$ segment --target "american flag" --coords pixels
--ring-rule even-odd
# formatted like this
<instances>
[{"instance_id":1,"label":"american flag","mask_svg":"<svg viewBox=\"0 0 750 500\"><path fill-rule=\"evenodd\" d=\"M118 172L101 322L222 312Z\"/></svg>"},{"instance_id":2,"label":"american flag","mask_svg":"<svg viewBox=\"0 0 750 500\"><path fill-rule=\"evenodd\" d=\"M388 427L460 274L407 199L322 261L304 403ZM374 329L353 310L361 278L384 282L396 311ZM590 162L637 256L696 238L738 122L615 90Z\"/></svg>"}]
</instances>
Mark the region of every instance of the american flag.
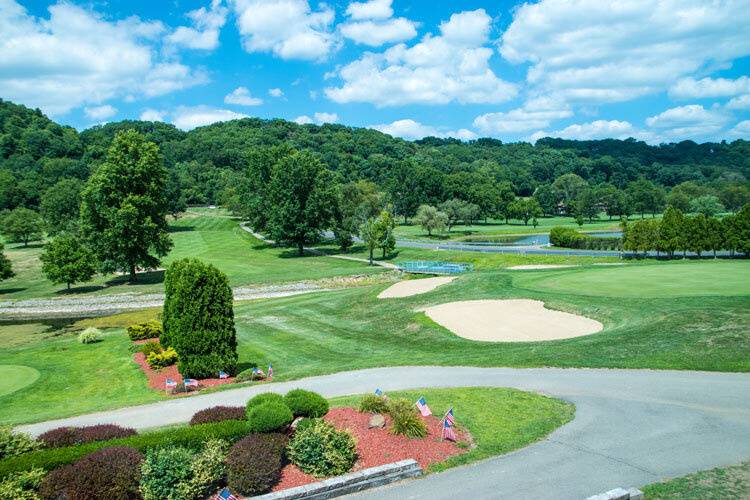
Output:
<instances>
[{"instance_id":1,"label":"american flag","mask_svg":"<svg viewBox=\"0 0 750 500\"><path fill-rule=\"evenodd\" d=\"M451 407L447 412L444 417L444 420L447 420L452 426L455 425L453 407Z\"/></svg>"},{"instance_id":2,"label":"american flag","mask_svg":"<svg viewBox=\"0 0 750 500\"><path fill-rule=\"evenodd\" d=\"M443 422L443 430L442 434L444 439L450 440L455 442L457 439L456 435L453 429L453 426L450 421L446 418Z\"/></svg>"},{"instance_id":3,"label":"american flag","mask_svg":"<svg viewBox=\"0 0 750 500\"><path fill-rule=\"evenodd\" d=\"M271 378L273 377L273 370L272 365L273 364L269 363L268 368L268 377Z\"/></svg>"},{"instance_id":4,"label":"american flag","mask_svg":"<svg viewBox=\"0 0 750 500\"><path fill-rule=\"evenodd\" d=\"M419 410L422 416L426 417L432 415L432 413L430 409L427 405L425 400L424 397L420 397L415 404Z\"/></svg>"},{"instance_id":5,"label":"american flag","mask_svg":"<svg viewBox=\"0 0 750 500\"><path fill-rule=\"evenodd\" d=\"M218 371L219 379L225 379L229 378L229 376L226 372L222 371Z\"/></svg>"},{"instance_id":6,"label":"american flag","mask_svg":"<svg viewBox=\"0 0 750 500\"><path fill-rule=\"evenodd\" d=\"M265 376L264 372L260 369L256 367L255 366L252 370L252 374L254 375Z\"/></svg>"},{"instance_id":7,"label":"american flag","mask_svg":"<svg viewBox=\"0 0 750 500\"><path fill-rule=\"evenodd\" d=\"M380 388L376 388L375 392L374 390L375 395L380 397L383 396L383 393L381 389Z\"/></svg>"},{"instance_id":8,"label":"american flag","mask_svg":"<svg viewBox=\"0 0 750 500\"><path fill-rule=\"evenodd\" d=\"M184 386L187 387L198 387L199 383L198 384L198 380L194 379L184 379Z\"/></svg>"},{"instance_id":9,"label":"american flag","mask_svg":"<svg viewBox=\"0 0 750 500\"><path fill-rule=\"evenodd\" d=\"M166 389L173 388L175 388L177 385L176 381L170 378L167 378L165 382Z\"/></svg>"},{"instance_id":10,"label":"american flag","mask_svg":"<svg viewBox=\"0 0 750 500\"><path fill-rule=\"evenodd\" d=\"M215 496L215 500L238 500L230 491L228 488L224 488Z\"/></svg>"}]
</instances>

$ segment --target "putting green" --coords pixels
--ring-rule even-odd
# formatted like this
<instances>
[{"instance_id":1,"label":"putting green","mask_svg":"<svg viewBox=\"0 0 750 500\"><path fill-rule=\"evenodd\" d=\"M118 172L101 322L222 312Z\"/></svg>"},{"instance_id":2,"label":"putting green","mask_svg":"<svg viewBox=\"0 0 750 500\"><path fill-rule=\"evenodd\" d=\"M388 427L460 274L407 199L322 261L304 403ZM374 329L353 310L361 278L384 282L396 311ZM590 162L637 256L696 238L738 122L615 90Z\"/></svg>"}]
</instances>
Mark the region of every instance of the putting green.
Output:
<instances>
[{"instance_id":1,"label":"putting green","mask_svg":"<svg viewBox=\"0 0 750 500\"><path fill-rule=\"evenodd\" d=\"M665 263L617 267L576 269L552 274L548 271L541 273L529 273L514 279L519 285L536 290L594 296L651 297L708 296L727 296L750 295L750 262L740 261L694 262Z\"/></svg>"},{"instance_id":2,"label":"putting green","mask_svg":"<svg viewBox=\"0 0 750 500\"><path fill-rule=\"evenodd\" d=\"M0 397L13 393L33 383L39 378L40 374L36 369L27 366L15 365L0 365Z\"/></svg>"}]
</instances>

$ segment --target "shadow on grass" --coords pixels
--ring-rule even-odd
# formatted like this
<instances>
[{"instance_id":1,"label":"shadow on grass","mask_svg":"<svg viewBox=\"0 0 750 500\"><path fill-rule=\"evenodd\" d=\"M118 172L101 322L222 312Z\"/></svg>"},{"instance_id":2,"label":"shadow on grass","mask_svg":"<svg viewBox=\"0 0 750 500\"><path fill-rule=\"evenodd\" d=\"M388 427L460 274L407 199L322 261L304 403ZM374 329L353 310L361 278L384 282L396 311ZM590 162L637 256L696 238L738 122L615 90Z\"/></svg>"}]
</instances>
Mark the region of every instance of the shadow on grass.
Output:
<instances>
[{"instance_id":1,"label":"shadow on grass","mask_svg":"<svg viewBox=\"0 0 750 500\"><path fill-rule=\"evenodd\" d=\"M171 225L169 227L169 233L188 232L194 231L196 230L194 226Z\"/></svg>"},{"instance_id":2,"label":"shadow on grass","mask_svg":"<svg viewBox=\"0 0 750 500\"><path fill-rule=\"evenodd\" d=\"M158 284L163 283L165 270L158 270L156 271L150 271L137 273L136 281L132 282L129 281L129 276L126 275L118 276L107 281L105 286L130 285L134 285L132 286Z\"/></svg>"},{"instance_id":3,"label":"shadow on grass","mask_svg":"<svg viewBox=\"0 0 750 500\"><path fill-rule=\"evenodd\" d=\"M21 292L27 289L25 288L0 288L0 295L9 294L20 292Z\"/></svg>"},{"instance_id":4,"label":"shadow on grass","mask_svg":"<svg viewBox=\"0 0 750 500\"><path fill-rule=\"evenodd\" d=\"M83 286L73 287L70 289L64 288L55 292L56 295L74 295L94 292L102 290L107 287L103 285L89 285L87 286Z\"/></svg>"},{"instance_id":5,"label":"shadow on grass","mask_svg":"<svg viewBox=\"0 0 750 500\"><path fill-rule=\"evenodd\" d=\"M41 241L36 243L31 243L24 245L23 243L13 244L14 246L6 245L6 249L11 250L9 249L16 250L28 250L41 248L45 245Z\"/></svg>"}]
</instances>

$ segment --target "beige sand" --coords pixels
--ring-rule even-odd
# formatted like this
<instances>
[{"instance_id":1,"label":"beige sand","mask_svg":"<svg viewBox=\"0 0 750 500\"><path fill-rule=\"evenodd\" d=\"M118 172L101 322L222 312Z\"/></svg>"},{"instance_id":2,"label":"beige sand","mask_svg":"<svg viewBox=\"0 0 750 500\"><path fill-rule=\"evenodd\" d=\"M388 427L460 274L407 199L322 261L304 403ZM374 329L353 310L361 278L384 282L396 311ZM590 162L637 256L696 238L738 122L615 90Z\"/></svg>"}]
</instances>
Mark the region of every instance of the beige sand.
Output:
<instances>
[{"instance_id":1,"label":"beige sand","mask_svg":"<svg viewBox=\"0 0 750 500\"><path fill-rule=\"evenodd\" d=\"M412 296L429 292L445 284L449 283L455 279L455 277L436 277L432 278L411 280L407 280L396 283L379 294L377 298L399 298Z\"/></svg>"},{"instance_id":2,"label":"beige sand","mask_svg":"<svg viewBox=\"0 0 750 500\"><path fill-rule=\"evenodd\" d=\"M565 339L592 334L601 331L603 326L600 322L581 316L545 308L542 301L524 299L510 300L481 300L454 302L425 308L424 312L433 320L457 335L472 340L494 342L517 342Z\"/></svg>"},{"instance_id":3,"label":"beige sand","mask_svg":"<svg viewBox=\"0 0 750 500\"><path fill-rule=\"evenodd\" d=\"M566 268L579 267L575 265L568 265L540 264L535 265L519 265L506 268L512 270L534 270L553 269Z\"/></svg>"}]
</instances>

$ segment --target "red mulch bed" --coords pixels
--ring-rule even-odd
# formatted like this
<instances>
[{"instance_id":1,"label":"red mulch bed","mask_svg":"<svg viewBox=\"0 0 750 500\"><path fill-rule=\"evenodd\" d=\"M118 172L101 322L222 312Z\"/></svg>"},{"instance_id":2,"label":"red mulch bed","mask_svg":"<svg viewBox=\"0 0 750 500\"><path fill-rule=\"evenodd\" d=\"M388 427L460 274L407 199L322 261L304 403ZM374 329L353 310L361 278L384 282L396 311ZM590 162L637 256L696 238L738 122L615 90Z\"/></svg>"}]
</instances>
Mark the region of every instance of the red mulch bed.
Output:
<instances>
[{"instance_id":1,"label":"red mulch bed","mask_svg":"<svg viewBox=\"0 0 750 500\"><path fill-rule=\"evenodd\" d=\"M468 451L467 449L460 448L453 442L440 440L442 429L440 417L432 416L423 418L428 427L428 436L423 439L414 439L390 433L391 420L386 416L386 429L368 429L370 414L359 412L352 408L332 408L324 419L340 430L349 430L356 438L358 458L351 472L408 459L414 459L424 468L431 464ZM294 465L289 464L282 470L282 479L272 490L277 491L316 482L322 480L304 473ZM455 430L459 441L471 441L465 432Z\"/></svg>"},{"instance_id":2,"label":"red mulch bed","mask_svg":"<svg viewBox=\"0 0 750 500\"><path fill-rule=\"evenodd\" d=\"M134 356L134 361L137 363L148 378L149 387L162 391L166 391L166 379L170 378L178 383L182 382L183 378L178 371L177 366L174 365L157 370L152 369L148 364L143 353L137 352ZM209 387L226 384L234 382L234 377L230 377L225 379L214 378L204 379L199 379L199 388ZM150 341L158 341L158 338L154 339L149 339L138 341L134 341L134 344L141 345Z\"/></svg>"}]
</instances>

